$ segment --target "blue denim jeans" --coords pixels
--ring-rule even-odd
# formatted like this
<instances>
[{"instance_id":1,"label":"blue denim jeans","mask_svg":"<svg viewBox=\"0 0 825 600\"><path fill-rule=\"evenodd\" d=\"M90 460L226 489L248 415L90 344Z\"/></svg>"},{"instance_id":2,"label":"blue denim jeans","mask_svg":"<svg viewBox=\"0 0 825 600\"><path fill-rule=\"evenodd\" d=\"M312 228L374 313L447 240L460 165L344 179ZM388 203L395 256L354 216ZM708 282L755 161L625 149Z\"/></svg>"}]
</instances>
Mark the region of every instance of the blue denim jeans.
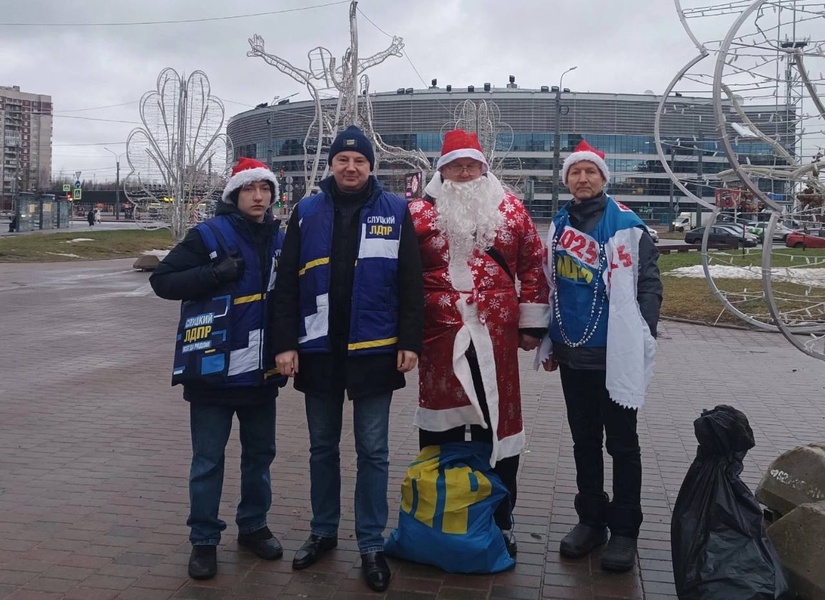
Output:
<instances>
[{"instance_id":1,"label":"blue denim jeans","mask_svg":"<svg viewBox=\"0 0 825 600\"><path fill-rule=\"evenodd\" d=\"M353 425L357 458L357 468L355 498L355 528L359 551L363 553L383 551L384 543L383 534L388 518L387 490L388 484L388 437L389 411L392 393L353 400ZM323 395L306 394L306 409L310 438L310 471L312 516L311 533L323 537L337 537L340 515L341 479L339 445L341 436L344 395L342 391Z\"/></svg>"},{"instance_id":2,"label":"blue denim jeans","mask_svg":"<svg viewBox=\"0 0 825 600\"><path fill-rule=\"evenodd\" d=\"M275 400L249 406L231 407L190 403L190 424L193 453L189 479L190 515L186 524L191 528L190 541L193 545L217 545L226 526L225 522L218 517L224 475L225 449L231 431L234 413L238 417L241 447L241 499L236 511L236 522L239 532L244 534L256 531L266 526L267 514L271 506L271 483L270 468L275 456Z\"/></svg>"}]
</instances>

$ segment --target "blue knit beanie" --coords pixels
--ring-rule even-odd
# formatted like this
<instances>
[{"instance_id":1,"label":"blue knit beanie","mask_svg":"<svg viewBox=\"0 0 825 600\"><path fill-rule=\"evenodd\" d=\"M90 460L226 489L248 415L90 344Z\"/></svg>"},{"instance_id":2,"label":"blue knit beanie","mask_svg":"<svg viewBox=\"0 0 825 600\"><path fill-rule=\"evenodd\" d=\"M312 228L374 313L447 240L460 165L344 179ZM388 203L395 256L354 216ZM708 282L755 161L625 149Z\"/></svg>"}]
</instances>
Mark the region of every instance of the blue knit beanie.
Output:
<instances>
[{"instance_id":1,"label":"blue knit beanie","mask_svg":"<svg viewBox=\"0 0 825 600\"><path fill-rule=\"evenodd\" d=\"M345 151L355 151L365 156L368 160L370 167L370 171L374 170L375 158L374 151L372 145L361 129L354 125L352 125L338 134L330 147L328 161L331 166L335 154Z\"/></svg>"}]
</instances>

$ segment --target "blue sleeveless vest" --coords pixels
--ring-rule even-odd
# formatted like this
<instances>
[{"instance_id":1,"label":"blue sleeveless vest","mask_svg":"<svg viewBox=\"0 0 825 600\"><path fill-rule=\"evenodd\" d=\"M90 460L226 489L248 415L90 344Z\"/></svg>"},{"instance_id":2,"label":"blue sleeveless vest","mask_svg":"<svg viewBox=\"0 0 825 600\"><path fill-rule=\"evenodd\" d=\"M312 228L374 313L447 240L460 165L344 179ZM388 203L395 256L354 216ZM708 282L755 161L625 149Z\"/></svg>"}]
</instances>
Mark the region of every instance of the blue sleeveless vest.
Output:
<instances>
[{"instance_id":1,"label":"blue sleeveless vest","mask_svg":"<svg viewBox=\"0 0 825 600\"><path fill-rule=\"evenodd\" d=\"M609 307L604 277L607 267L605 244L620 230L635 227L644 228L644 222L631 210L621 208L612 198L608 197L604 212L595 230L589 233L582 232L571 226L566 204L553 219L555 229L551 259L553 260L557 300L551 321L550 338L555 343L585 347L607 347L607 322Z\"/></svg>"},{"instance_id":2,"label":"blue sleeveless vest","mask_svg":"<svg viewBox=\"0 0 825 600\"><path fill-rule=\"evenodd\" d=\"M196 226L214 263L231 253L239 253L244 261L244 273L239 281L222 287L206 299L183 302L176 344L172 384L198 382L226 388L259 386L274 381L278 376L273 357L266 350L265 333L269 316L267 295L273 288L284 235L280 229L274 230L264 265L255 246L236 230L240 217L236 215L220 215Z\"/></svg>"},{"instance_id":3,"label":"blue sleeveless vest","mask_svg":"<svg viewBox=\"0 0 825 600\"><path fill-rule=\"evenodd\" d=\"M406 202L395 195L382 191L376 198L370 199L360 211L360 235L354 275L348 346L348 356L396 352L398 329L398 260L401 230L406 210ZM326 192L299 201L297 208L301 235L299 281L301 322L299 336L299 351L307 353L326 353L331 351L329 336L329 302L330 268L334 214L333 201Z\"/></svg>"}]
</instances>

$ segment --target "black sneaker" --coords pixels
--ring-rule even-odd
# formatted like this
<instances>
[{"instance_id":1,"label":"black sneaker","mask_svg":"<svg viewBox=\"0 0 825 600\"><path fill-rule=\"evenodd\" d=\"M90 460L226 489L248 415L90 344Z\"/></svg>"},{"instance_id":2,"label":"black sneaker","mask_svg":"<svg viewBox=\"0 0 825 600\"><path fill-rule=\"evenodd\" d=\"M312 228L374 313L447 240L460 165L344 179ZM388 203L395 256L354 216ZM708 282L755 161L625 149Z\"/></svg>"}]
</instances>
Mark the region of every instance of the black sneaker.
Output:
<instances>
[{"instance_id":1,"label":"black sneaker","mask_svg":"<svg viewBox=\"0 0 825 600\"><path fill-rule=\"evenodd\" d=\"M265 526L263 528L247 534L239 534L238 539L239 545L248 548L260 558L266 560L276 560L281 558L283 554L283 549L278 539L274 537L269 528Z\"/></svg>"},{"instance_id":2,"label":"black sneaker","mask_svg":"<svg viewBox=\"0 0 825 600\"><path fill-rule=\"evenodd\" d=\"M636 564L637 548L637 539L630 537L617 535L613 534L602 553L601 558L601 568L607 571L618 572L625 572L631 569Z\"/></svg>"},{"instance_id":3,"label":"black sneaker","mask_svg":"<svg viewBox=\"0 0 825 600\"><path fill-rule=\"evenodd\" d=\"M589 554L593 550L607 541L607 528L590 526L583 523L578 523L562 540L560 544L560 553L567 558L580 558Z\"/></svg>"},{"instance_id":4,"label":"black sneaker","mask_svg":"<svg viewBox=\"0 0 825 600\"><path fill-rule=\"evenodd\" d=\"M213 578L217 572L216 545L195 545L192 548L188 565L188 574L193 579L201 580Z\"/></svg>"}]
</instances>

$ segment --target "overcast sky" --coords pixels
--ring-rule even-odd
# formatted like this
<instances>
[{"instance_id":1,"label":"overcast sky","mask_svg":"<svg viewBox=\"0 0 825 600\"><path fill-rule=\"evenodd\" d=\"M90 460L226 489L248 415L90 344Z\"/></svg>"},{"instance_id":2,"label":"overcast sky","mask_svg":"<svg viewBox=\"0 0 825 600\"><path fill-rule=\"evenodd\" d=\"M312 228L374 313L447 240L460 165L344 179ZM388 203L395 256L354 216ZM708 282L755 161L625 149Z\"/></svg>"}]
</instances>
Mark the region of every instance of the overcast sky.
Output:
<instances>
[{"instance_id":1,"label":"overcast sky","mask_svg":"<svg viewBox=\"0 0 825 600\"><path fill-rule=\"evenodd\" d=\"M267 51L307 69L307 52L318 45L329 48L339 59L349 44L348 3L325 0L278 0L248 4L219 0L0 0L0 85L19 85L22 91L51 95L55 109L53 175L81 170L85 179L114 180L115 159L102 145L122 154L129 131L138 125L138 99L154 87L159 71L168 65L183 73L202 69L211 81L213 94L224 100L228 118L257 104L300 91L294 100L309 98L304 88L258 58L247 58L248 38L256 32L265 38ZM579 67L565 76L564 85L576 91L643 93L648 89L660 94L680 68L697 52L682 28L672 0L361 0L358 25L361 57L384 50L391 43L388 34L404 37L406 57L391 59L369 71L372 91L387 91L402 87L424 88L433 79L457 87L488 82L502 88L511 73L521 87L557 86L561 73L571 66ZM304 8L281 14L175 24L111 25L121 23L216 18ZM707 0L683 0L682 6L708 4ZM718 20L733 22L731 15Z\"/></svg>"}]
</instances>

